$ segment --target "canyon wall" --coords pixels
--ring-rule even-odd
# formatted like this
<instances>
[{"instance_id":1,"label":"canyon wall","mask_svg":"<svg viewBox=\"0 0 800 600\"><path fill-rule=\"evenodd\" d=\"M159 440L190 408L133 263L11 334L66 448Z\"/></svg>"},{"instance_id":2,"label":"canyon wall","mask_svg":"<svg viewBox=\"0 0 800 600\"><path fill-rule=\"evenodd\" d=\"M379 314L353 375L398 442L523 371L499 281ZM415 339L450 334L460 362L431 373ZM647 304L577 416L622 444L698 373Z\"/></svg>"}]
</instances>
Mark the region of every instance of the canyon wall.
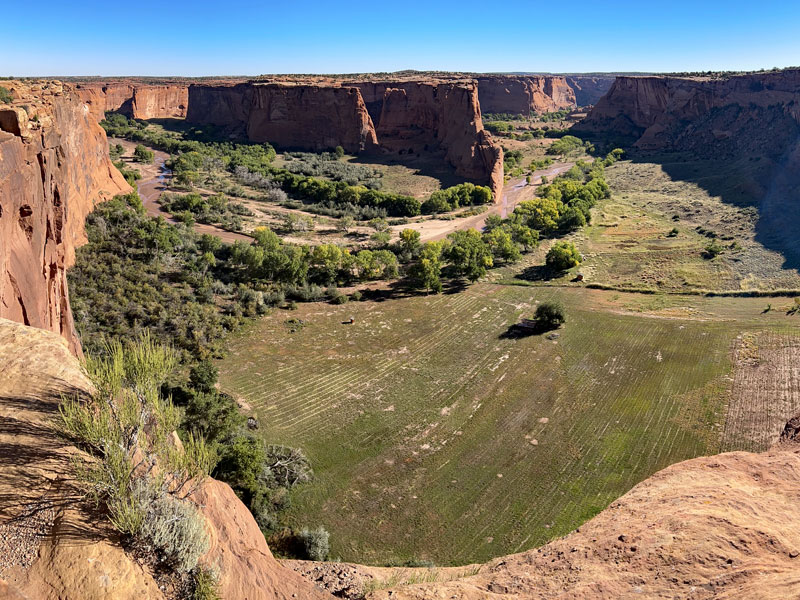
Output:
<instances>
[{"instance_id":1,"label":"canyon wall","mask_svg":"<svg viewBox=\"0 0 800 600\"><path fill-rule=\"evenodd\" d=\"M90 108L90 112L97 121L103 120L105 111L115 111L136 119L185 118L188 104L188 88L185 84L163 85L142 84L122 81L124 82L92 83L76 83L75 88L79 96Z\"/></svg>"},{"instance_id":2,"label":"canyon wall","mask_svg":"<svg viewBox=\"0 0 800 600\"><path fill-rule=\"evenodd\" d=\"M67 339L73 352L80 352L69 303L66 270L74 262L74 248L85 241L84 220L97 202L131 189L109 159L106 135L70 86L57 82L27 82L7 81L3 85L11 90L15 100L10 104L0 104L0 316L29 325L58 333Z\"/></svg>"},{"instance_id":3,"label":"canyon wall","mask_svg":"<svg viewBox=\"0 0 800 600\"><path fill-rule=\"evenodd\" d=\"M459 175L491 186L498 199L501 193L503 180L502 150L483 129L477 88L473 80L455 82L377 81L364 82L292 83L280 82L190 86L187 121L196 124L211 124L226 128L233 134L245 135L250 141L273 143L281 147L317 151L340 146L350 153L380 151L402 155L429 153L440 153Z\"/></svg>"},{"instance_id":4,"label":"canyon wall","mask_svg":"<svg viewBox=\"0 0 800 600\"><path fill-rule=\"evenodd\" d=\"M587 132L628 136L639 148L653 150L691 150L704 155L733 156L754 152L759 155L780 156L796 143L800 134L800 70L795 70L737 75L721 79L656 76L646 77L618 77L609 91L597 104L584 121L579 124L579 129Z\"/></svg>"},{"instance_id":5,"label":"canyon wall","mask_svg":"<svg viewBox=\"0 0 800 600\"><path fill-rule=\"evenodd\" d=\"M506 113L519 114L527 116L576 107L575 93L563 76L495 76L477 76L478 90L481 110L485 113Z\"/></svg>"},{"instance_id":6,"label":"canyon wall","mask_svg":"<svg viewBox=\"0 0 800 600\"><path fill-rule=\"evenodd\" d=\"M573 90L577 106L581 107L586 106L595 105L609 90L615 81L616 77L612 75L569 75L565 77L567 85Z\"/></svg>"},{"instance_id":7,"label":"canyon wall","mask_svg":"<svg viewBox=\"0 0 800 600\"><path fill-rule=\"evenodd\" d=\"M348 152L357 153L373 149L377 143L374 126L361 97L357 90L334 86L246 83L233 85L192 85L189 89L189 108L186 121L198 124L212 124L229 128L255 142L270 142L282 147L318 151L341 146Z\"/></svg>"}]
</instances>

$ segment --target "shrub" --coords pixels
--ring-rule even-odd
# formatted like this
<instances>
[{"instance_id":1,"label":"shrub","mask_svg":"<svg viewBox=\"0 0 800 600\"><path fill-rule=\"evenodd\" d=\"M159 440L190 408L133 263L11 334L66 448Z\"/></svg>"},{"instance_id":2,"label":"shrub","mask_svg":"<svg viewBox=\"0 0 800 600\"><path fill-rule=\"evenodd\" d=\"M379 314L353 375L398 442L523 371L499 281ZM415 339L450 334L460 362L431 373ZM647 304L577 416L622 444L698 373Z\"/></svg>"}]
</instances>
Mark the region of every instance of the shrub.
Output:
<instances>
[{"instance_id":1,"label":"shrub","mask_svg":"<svg viewBox=\"0 0 800 600\"><path fill-rule=\"evenodd\" d=\"M711 239L713 240L707 244L704 249L704 257L708 259L712 259L716 257L724 251L724 247L715 239Z\"/></svg>"},{"instance_id":2,"label":"shrub","mask_svg":"<svg viewBox=\"0 0 800 600\"><path fill-rule=\"evenodd\" d=\"M222 600L218 588L218 578L216 574L210 570L205 568L199 568L194 574L193 581L194 587L192 600Z\"/></svg>"},{"instance_id":3,"label":"shrub","mask_svg":"<svg viewBox=\"0 0 800 600\"><path fill-rule=\"evenodd\" d=\"M0 86L0 102L8 104L12 102L13 98L10 92L6 87Z\"/></svg>"},{"instance_id":4,"label":"shrub","mask_svg":"<svg viewBox=\"0 0 800 600\"><path fill-rule=\"evenodd\" d=\"M555 329L565 322L565 312L563 307L559 302L551 301L541 303L535 311L535 320L540 327L544 329Z\"/></svg>"},{"instance_id":5,"label":"shrub","mask_svg":"<svg viewBox=\"0 0 800 600\"><path fill-rule=\"evenodd\" d=\"M187 435L182 452L171 442L171 435L181 417L169 399L161 397L160 387L177 366L177 356L170 348L156 344L146 332L134 342L107 344L104 358L87 357L85 367L96 391L88 400L65 399L60 407L57 426L61 433L88 452L93 458L75 464L77 480L105 510L112 525L121 533L152 547L178 570L190 571L208 545L202 518L193 506L177 497L189 482L197 484L206 476L216 461L214 453L199 436ZM158 475L154 474L153 466L158 466Z\"/></svg>"},{"instance_id":6,"label":"shrub","mask_svg":"<svg viewBox=\"0 0 800 600\"><path fill-rule=\"evenodd\" d=\"M141 537L162 555L165 561L175 568L178 572L188 572L195 568L200 557L208 550L210 543L204 524L204 519L194 505L166 493L160 493L150 500L146 518L141 531Z\"/></svg>"},{"instance_id":7,"label":"shrub","mask_svg":"<svg viewBox=\"0 0 800 600\"><path fill-rule=\"evenodd\" d=\"M146 163L152 163L154 160L154 152L151 150L140 144L135 147L134 152L134 158L137 162Z\"/></svg>"},{"instance_id":8,"label":"shrub","mask_svg":"<svg viewBox=\"0 0 800 600\"><path fill-rule=\"evenodd\" d=\"M351 293L350 298L351 300L356 301L361 301L363 297L362 293L358 290L356 290Z\"/></svg>"},{"instance_id":9,"label":"shrub","mask_svg":"<svg viewBox=\"0 0 800 600\"><path fill-rule=\"evenodd\" d=\"M546 265L550 268L557 271L564 271L581 264L581 256L572 242L557 242L551 247L546 256Z\"/></svg>"},{"instance_id":10,"label":"shrub","mask_svg":"<svg viewBox=\"0 0 800 600\"><path fill-rule=\"evenodd\" d=\"M324 527L320 526L318 528L311 530L304 528L298 536L302 544L306 556L309 560L320 561L326 560L329 554L330 549L329 538L329 534Z\"/></svg>"}]
</instances>

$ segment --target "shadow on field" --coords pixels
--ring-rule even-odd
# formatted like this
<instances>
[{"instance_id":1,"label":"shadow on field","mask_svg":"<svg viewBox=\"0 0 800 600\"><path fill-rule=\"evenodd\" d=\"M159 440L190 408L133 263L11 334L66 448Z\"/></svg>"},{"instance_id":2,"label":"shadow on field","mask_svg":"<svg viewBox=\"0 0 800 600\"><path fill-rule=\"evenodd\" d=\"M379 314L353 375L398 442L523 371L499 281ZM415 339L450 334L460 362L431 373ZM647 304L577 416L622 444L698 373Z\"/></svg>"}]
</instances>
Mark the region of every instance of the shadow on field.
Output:
<instances>
[{"instance_id":1,"label":"shadow on field","mask_svg":"<svg viewBox=\"0 0 800 600\"><path fill-rule=\"evenodd\" d=\"M641 132L625 140L610 138L608 134L581 131L576 129L571 132L607 151L616 145L626 149L626 158L635 163L657 163L671 179L694 184L727 204L741 208L754 207L759 215L755 224L755 240L766 248L782 255L784 269L800 270L800 123L778 105L768 107L750 106L747 110L728 107L713 110L692 124L692 135L687 134L686 124L676 124L672 133L672 150L659 152L639 150L631 146ZM717 138L716 133L720 131L737 133Z\"/></svg>"},{"instance_id":2,"label":"shadow on field","mask_svg":"<svg viewBox=\"0 0 800 600\"><path fill-rule=\"evenodd\" d=\"M508 327L506 331L499 335L499 339L519 339L547 334L549 339L555 339L559 337L559 334L554 332L559 328L549 327L540 323L533 325L527 325L519 323L514 323Z\"/></svg>"},{"instance_id":3,"label":"shadow on field","mask_svg":"<svg viewBox=\"0 0 800 600\"><path fill-rule=\"evenodd\" d=\"M527 268L517 275L517 278L528 281L548 281L559 277L564 273L553 270L545 265L534 265Z\"/></svg>"}]
</instances>

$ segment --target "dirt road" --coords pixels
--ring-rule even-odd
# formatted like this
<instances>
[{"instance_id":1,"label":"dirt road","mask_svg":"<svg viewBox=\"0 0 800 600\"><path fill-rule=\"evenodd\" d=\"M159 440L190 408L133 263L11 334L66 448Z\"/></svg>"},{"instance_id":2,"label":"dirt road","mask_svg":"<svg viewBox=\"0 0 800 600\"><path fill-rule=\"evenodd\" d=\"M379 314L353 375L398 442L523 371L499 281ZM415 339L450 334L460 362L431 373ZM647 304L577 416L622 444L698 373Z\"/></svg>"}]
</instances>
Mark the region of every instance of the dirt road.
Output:
<instances>
[{"instance_id":1,"label":"dirt road","mask_svg":"<svg viewBox=\"0 0 800 600\"><path fill-rule=\"evenodd\" d=\"M404 225L392 226L395 234L404 229L413 229L420 232L422 242L433 241L445 238L448 234L458 230L475 229L482 230L489 215L496 214L505 219L511 214L518 203L533 198L536 190L542 182L543 175L550 180L567 171L575 164L572 162L554 164L544 169L535 171L531 177L531 184L527 183L525 178L515 178L508 181L504 187L503 196L501 201L490 206L486 212L468 218L452 220L434 219Z\"/></svg>"}]
</instances>

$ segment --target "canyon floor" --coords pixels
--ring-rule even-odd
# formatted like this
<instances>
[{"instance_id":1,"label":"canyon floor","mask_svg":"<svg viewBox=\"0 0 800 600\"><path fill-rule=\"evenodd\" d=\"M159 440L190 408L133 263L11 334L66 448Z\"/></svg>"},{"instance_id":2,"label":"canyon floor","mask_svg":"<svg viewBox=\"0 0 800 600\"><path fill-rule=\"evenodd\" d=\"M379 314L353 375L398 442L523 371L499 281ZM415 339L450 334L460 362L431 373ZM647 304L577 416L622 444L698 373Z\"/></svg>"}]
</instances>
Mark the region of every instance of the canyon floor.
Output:
<instances>
[{"instance_id":1,"label":"canyon floor","mask_svg":"<svg viewBox=\"0 0 800 600\"><path fill-rule=\"evenodd\" d=\"M572 237L586 258L583 266L561 277L549 278L541 267L549 241L517 265L492 271L484 281L456 293L413 297L388 289L386 301L302 306L295 312L276 311L230 339L228 356L220 364L222 386L249 406L269 440L303 445L316 468L316 480L294 495L289 520L319 522L331 531L333 557L375 564L428 560L438 565L463 565L531 548L568 533L659 469L686 459L731 450L763 451L776 441L785 420L800 409L800 371L795 367L800 350L795 301L790 297L724 297L774 289L800 289L796 273L783 268L778 256L758 243L751 211L724 203L695 184L670 178L659 164L622 162L607 170L613 196L596 207L592 226ZM556 298L567 306L567 323L553 336L516 337L510 328L542 302ZM727 249L713 261L704 257L709 230L724 241ZM305 322L298 331L285 324L290 317ZM579 270L585 281L572 281ZM724 296L705 296L708 289Z\"/></svg>"}]
</instances>

